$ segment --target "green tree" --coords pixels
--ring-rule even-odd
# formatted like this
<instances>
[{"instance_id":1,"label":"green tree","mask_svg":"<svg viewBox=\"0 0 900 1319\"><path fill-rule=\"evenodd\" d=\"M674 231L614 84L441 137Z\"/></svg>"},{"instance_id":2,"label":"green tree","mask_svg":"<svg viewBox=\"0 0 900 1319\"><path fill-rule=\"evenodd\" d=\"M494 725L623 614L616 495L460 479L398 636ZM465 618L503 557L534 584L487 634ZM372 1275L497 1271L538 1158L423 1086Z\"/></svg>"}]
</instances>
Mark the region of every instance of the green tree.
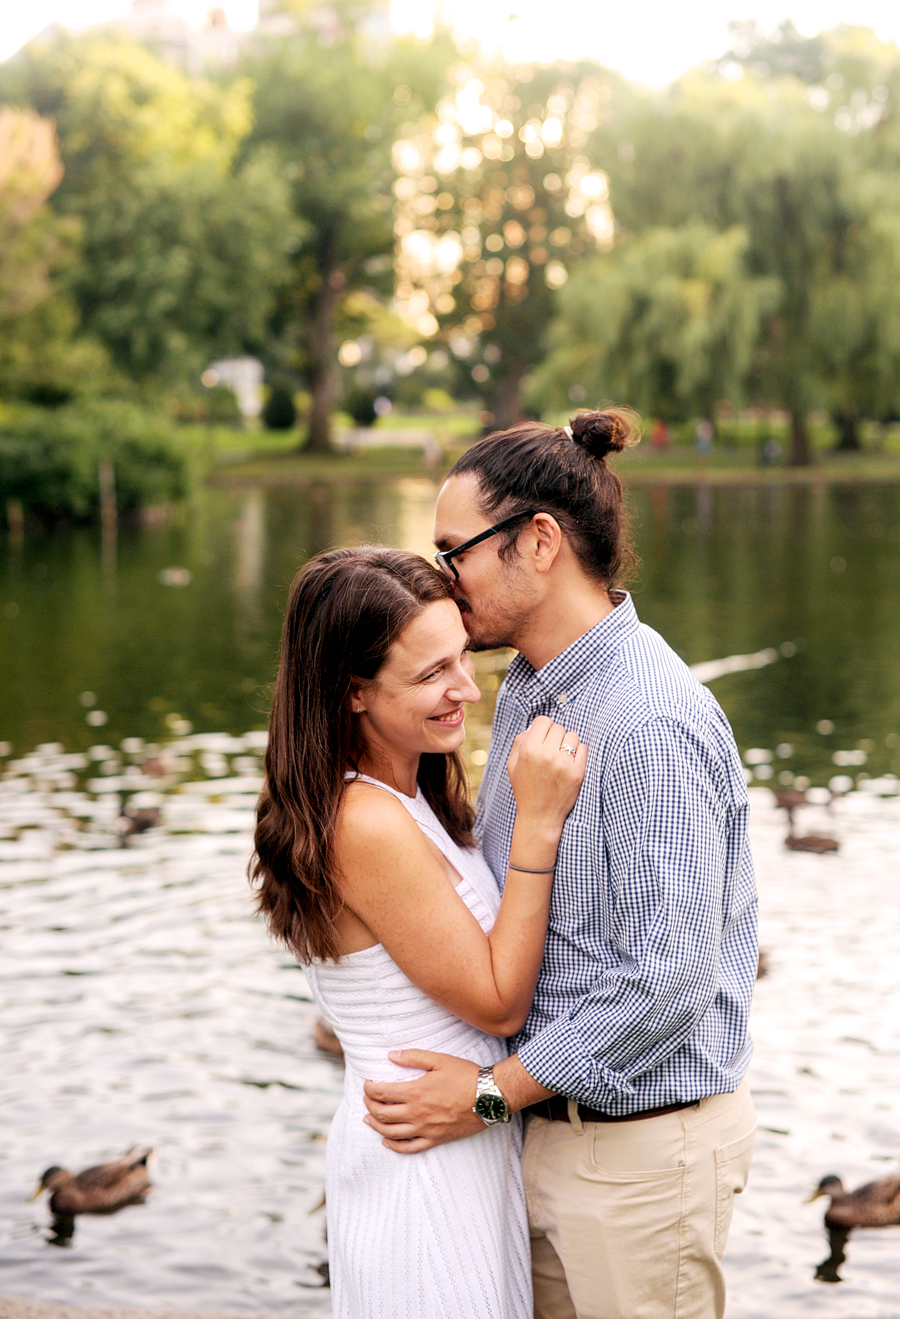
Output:
<instances>
[{"instance_id":1,"label":"green tree","mask_svg":"<svg viewBox=\"0 0 900 1319\"><path fill-rule=\"evenodd\" d=\"M251 125L250 86L243 80L221 88L161 63L151 52L117 35L101 34L34 42L0 69L0 96L55 120L65 175L51 203L58 214L79 223L82 242L67 279L85 330L103 340L118 368L136 380L160 383L193 375L211 356L261 347L274 287L280 277L289 219L285 186L265 151L236 158Z\"/></svg>"},{"instance_id":2,"label":"green tree","mask_svg":"<svg viewBox=\"0 0 900 1319\"><path fill-rule=\"evenodd\" d=\"M612 243L614 227L605 172L593 168L584 148L613 95L616 79L596 65L584 64L473 73L468 67L457 70L455 91L441 101L433 120L417 124L396 143L395 156L400 176L396 184L399 249L397 298L426 335L438 332L456 356L470 366L497 427L506 427L520 418L520 385L541 358L545 331L553 311L556 290L564 286L573 262Z\"/></svg>"},{"instance_id":3,"label":"green tree","mask_svg":"<svg viewBox=\"0 0 900 1319\"><path fill-rule=\"evenodd\" d=\"M290 268L274 318L276 341L269 349L275 367L302 375L311 395L307 444L312 450L325 451L331 446L331 416L337 388L335 327L342 305L354 290L369 287L386 296L392 291L393 193L392 147L398 123L420 115L441 89L441 69L448 60L448 45L442 37L425 47L411 41L375 40L356 19L361 7L344 4L336 9L337 25L325 34L302 22L294 36L270 41L248 59L243 69L255 82L255 126L248 145L264 144L277 152L281 173L290 185L294 222L288 245Z\"/></svg>"},{"instance_id":4,"label":"green tree","mask_svg":"<svg viewBox=\"0 0 900 1319\"><path fill-rule=\"evenodd\" d=\"M896 173L869 172L854 182L846 197L850 218L845 245L831 278L815 290L812 299L811 335L825 387L827 404L838 425L838 449L855 452L861 448L859 426L865 418L883 421L900 414L900 199Z\"/></svg>"},{"instance_id":5,"label":"green tree","mask_svg":"<svg viewBox=\"0 0 900 1319\"><path fill-rule=\"evenodd\" d=\"M897 51L857 28L824 35L809 47L786 28L766 46L744 41L746 73L733 81L734 59L727 59L720 68L692 73L659 96L622 96L590 145L611 178L611 198L621 232L635 234L655 226L679 227L698 218L719 231L741 224L748 234L747 265L750 274L777 279L781 298L765 320L752 377L754 395L791 414L791 463L811 461L807 417L810 408L834 401L836 373L848 379L864 345L852 335L832 336L826 352L822 332L822 308L835 304L849 268L861 269L870 238L862 239L860 177L871 170L895 172L900 161L893 110L899 73ZM872 300L863 337L879 338L891 328L872 321L872 315L892 317L890 296ZM839 369L835 353L845 353Z\"/></svg>"},{"instance_id":6,"label":"green tree","mask_svg":"<svg viewBox=\"0 0 900 1319\"><path fill-rule=\"evenodd\" d=\"M753 365L763 314L777 301L778 289L774 280L749 276L744 265L748 236L738 227L719 233L698 223L675 230L650 230L612 252L582 264L577 277L561 291L559 315L550 333L551 354L535 374L532 393L541 406L564 408L576 399L627 401L642 412L671 419L714 415L718 401L744 402L747 379Z\"/></svg>"},{"instance_id":7,"label":"green tree","mask_svg":"<svg viewBox=\"0 0 900 1319\"><path fill-rule=\"evenodd\" d=\"M54 215L46 202L61 181L63 171L52 123L31 113L0 106L0 393L58 403L103 368L103 355L96 345L74 339L78 321L68 299L56 295L54 280L71 256L75 236L72 225Z\"/></svg>"}]
</instances>

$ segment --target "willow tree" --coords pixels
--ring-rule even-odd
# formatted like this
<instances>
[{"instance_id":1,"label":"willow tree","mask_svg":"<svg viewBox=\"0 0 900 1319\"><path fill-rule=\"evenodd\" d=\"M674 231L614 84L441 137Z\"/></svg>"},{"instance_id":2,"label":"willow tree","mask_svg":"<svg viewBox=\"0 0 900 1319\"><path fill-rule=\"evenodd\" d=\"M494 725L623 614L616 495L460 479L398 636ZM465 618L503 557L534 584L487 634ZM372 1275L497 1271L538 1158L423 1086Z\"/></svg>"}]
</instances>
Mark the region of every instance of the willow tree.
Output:
<instances>
[{"instance_id":1,"label":"willow tree","mask_svg":"<svg viewBox=\"0 0 900 1319\"><path fill-rule=\"evenodd\" d=\"M432 120L410 125L396 145L396 231L398 242L397 305L419 324L423 335L440 338L470 369L497 427L507 427L520 417L520 390L524 377L542 358L544 333L555 306L555 293L565 284L574 263L612 242L614 226L605 172L594 165L584 148L604 115L617 81L597 65L577 64L475 73L459 68L453 93L442 99Z\"/></svg>"},{"instance_id":2,"label":"willow tree","mask_svg":"<svg viewBox=\"0 0 900 1319\"><path fill-rule=\"evenodd\" d=\"M625 401L647 414L676 419L713 415L718 402L744 403L765 313L777 302L779 290L774 280L749 276L745 262L748 237L739 227L720 233L697 223L676 230L654 229L581 266L578 277L560 293L560 308L549 337L551 353L535 374L532 391L541 407L565 408L574 382L591 402Z\"/></svg>"},{"instance_id":3,"label":"willow tree","mask_svg":"<svg viewBox=\"0 0 900 1319\"><path fill-rule=\"evenodd\" d=\"M816 340L821 307L854 260L852 252L860 212L857 182L866 171L897 171L896 84L900 78L896 48L875 42L877 58L870 57L873 38L854 31L826 35L805 64L792 44L784 59L825 81L812 85L793 71L756 59L744 73L733 61L688 75L662 94L618 97L608 121L598 129L594 150L606 151L612 202L620 232L633 235L655 226L679 227L699 219L721 232L737 224L748 232L747 267L750 274L778 279L781 296L767 317L754 368L753 387L757 400L788 411L791 418L790 462L812 461L807 422L809 409L827 405L833 392L834 357L828 366ZM857 347L847 335L845 363L848 369Z\"/></svg>"},{"instance_id":4,"label":"willow tree","mask_svg":"<svg viewBox=\"0 0 900 1319\"><path fill-rule=\"evenodd\" d=\"M860 424L865 419L884 421L900 415L900 193L896 173L868 171L847 190L846 200L851 219L837 270L813 293L811 330L813 346L825 385L826 402L838 426L838 450L853 452L861 449Z\"/></svg>"}]
</instances>

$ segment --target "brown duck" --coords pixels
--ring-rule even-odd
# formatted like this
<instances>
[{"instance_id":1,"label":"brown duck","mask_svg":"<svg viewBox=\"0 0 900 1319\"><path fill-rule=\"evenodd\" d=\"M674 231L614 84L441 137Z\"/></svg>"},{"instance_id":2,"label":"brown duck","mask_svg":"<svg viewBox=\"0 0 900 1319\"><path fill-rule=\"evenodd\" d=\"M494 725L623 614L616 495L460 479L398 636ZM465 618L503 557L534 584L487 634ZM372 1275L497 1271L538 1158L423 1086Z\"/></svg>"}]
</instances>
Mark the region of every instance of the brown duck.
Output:
<instances>
[{"instance_id":1,"label":"brown duck","mask_svg":"<svg viewBox=\"0 0 900 1319\"><path fill-rule=\"evenodd\" d=\"M900 1224L900 1176L889 1176L866 1184L851 1192L845 1191L840 1178L832 1173L822 1178L816 1190L807 1202L826 1196L832 1200L824 1219L826 1227L848 1230L857 1227L880 1227Z\"/></svg>"},{"instance_id":2,"label":"brown duck","mask_svg":"<svg viewBox=\"0 0 900 1319\"><path fill-rule=\"evenodd\" d=\"M87 1168L74 1176L61 1167L52 1166L43 1173L37 1189L31 1199L36 1199L45 1188L51 1192L50 1210L56 1216L70 1216L83 1213L108 1213L129 1204L142 1201L150 1187L147 1163L151 1149L132 1151L119 1160Z\"/></svg>"},{"instance_id":3,"label":"brown duck","mask_svg":"<svg viewBox=\"0 0 900 1319\"><path fill-rule=\"evenodd\" d=\"M822 1178L814 1193L808 1199L808 1203L824 1195L832 1200L824 1216L824 1223L829 1235L830 1256L817 1267L815 1278L830 1283L841 1282L837 1268L846 1260L845 1248L851 1229L900 1225L900 1176L889 1176L866 1184L851 1192L845 1192L840 1178L832 1173Z\"/></svg>"},{"instance_id":4,"label":"brown duck","mask_svg":"<svg viewBox=\"0 0 900 1319\"><path fill-rule=\"evenodd\" d=\"M777 805L781 809L785 810L788 819L789 831L784 844L790 850L824 854L839 851L839 841L830 835L817 834L797 835L795 831L795 812L800 808L810 803L806 792L790 788L773 790Z\"/></svg>"}]
</instances>

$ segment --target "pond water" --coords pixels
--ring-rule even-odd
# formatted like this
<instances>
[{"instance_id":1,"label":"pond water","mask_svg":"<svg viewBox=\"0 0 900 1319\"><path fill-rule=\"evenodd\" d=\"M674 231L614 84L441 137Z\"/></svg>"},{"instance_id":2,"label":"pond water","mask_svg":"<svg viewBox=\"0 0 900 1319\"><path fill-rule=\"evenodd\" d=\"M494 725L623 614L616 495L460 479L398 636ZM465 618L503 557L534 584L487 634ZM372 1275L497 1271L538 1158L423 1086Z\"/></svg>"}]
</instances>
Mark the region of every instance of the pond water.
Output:
<instances>
[{"instance_id":1,"label":"pond water","mask_svg":"<svg viewBox=\"0 0 900 1319\"><path fill-rule=\"evenodd\" d=\"M97 532L81 530L26 540L22 547L0 547L0 737L17 755L39 743L60 740L71 750L137 735L156 741L186 720L197 731L242 732L264 726L286 591L296 570L309 555L328 545L378 540L429 554L435 482L413 479L333 487L213 490L183 520L151 528L122 530L115 553L102 554ZM639 614L692 663L775 648L779 659L765 668L722 677L713 688L732 721L740 748L793 750L775 761L775 772L800 774L822 784L836 773L880 775L900 770L900 484L881 486L639 488L632 497L642 568L633 585ZM492 701L491 692L471 725L480 741ZM852 753L851 765L834 767L834 753Z\"/></svg>"},{"instance_id":2,"label":"pond water","mask_svg":"<svg viewBox=\"0 0 900 1319\"><path fill-rule=\"evenodd\" d=\"M428 552L435 484L421 479L342 488L213 490L185 521L122 532L114 554L90 532L72 532L4 548L0 576L0 776L0 1293L91 1305L138 1305L298 1316L329 1313L328 1291L321 1287L323 1137L343 1084L339 1065L317 1053L311 1038L315 1014L302 971L268 941L252 914L245 875L283 598L297 566L326 544L377 539ZM692 663L772 649L772 662L713 682L754 773L752 826L770 971L756 995L752 1081L762 1127L751 1188L738 1206L728 1263L733 1318L896 1319L898 1229L852 1237L840 1288L812 1283L813 1268L826 1254L819 1203L800 1203L827 1171L854 1185L895 1170L900 1152L900 993L896 972L899 797L892 795L900 762L900 485L874 488L638 490L633 497L643 567L634 587L639 611ZM25 1203L40 1172L52 1162L78 1168L147 1144L155 1147L152 1197L112 1217L80 1218L71 1240L54 1240L45 1206ZM785 852L785 822L764 785L795 776L849 788L842 800L803 811L802 826L838 835L837 857ZM476 776L505 657L477 656L483 699L470 722L467 752ZM159 812L159 825L122 846L119 819L123 804Z\"/></svg>"}]
</instances>

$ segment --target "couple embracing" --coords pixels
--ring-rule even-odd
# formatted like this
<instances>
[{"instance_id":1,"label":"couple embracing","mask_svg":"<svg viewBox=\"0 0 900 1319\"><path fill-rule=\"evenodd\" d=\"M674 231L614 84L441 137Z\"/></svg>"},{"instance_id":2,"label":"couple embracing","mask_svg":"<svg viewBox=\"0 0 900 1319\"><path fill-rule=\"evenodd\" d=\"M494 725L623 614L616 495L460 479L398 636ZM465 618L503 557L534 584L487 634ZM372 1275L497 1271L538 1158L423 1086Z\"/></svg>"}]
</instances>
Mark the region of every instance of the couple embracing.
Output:
<instances>
[{"instance_id":1,"label":"couple embracing","mask_svg":"<svg viewBox=\"0 0 900 1319\"><path fill-rule=\"evenodd\" d=\"M253 869L268 927L304 962L317 1003L343 1044L346 1088L329 1136L326 1190L334 1314L344 1319L716 1319L724 1313L723 1254L735 1196L746 1184L756 1125L745 1074L750 1058L748 1015L757 962L755 889L746 833L749 799L730 727L716 701L657 634L639 622L631 598L618 587L630 555L622 486L605 457L637 439L627 411L579 413L565 429L528 422L476 442L454 466L437 500L437 569L410 553L380 548L330 550L308 563L293 585L284 628ZM505 646L518 650L498 696L489 759L473 816L460 760L465 706L478 698L470 652Z\"/></svg>"}]
</instances>

